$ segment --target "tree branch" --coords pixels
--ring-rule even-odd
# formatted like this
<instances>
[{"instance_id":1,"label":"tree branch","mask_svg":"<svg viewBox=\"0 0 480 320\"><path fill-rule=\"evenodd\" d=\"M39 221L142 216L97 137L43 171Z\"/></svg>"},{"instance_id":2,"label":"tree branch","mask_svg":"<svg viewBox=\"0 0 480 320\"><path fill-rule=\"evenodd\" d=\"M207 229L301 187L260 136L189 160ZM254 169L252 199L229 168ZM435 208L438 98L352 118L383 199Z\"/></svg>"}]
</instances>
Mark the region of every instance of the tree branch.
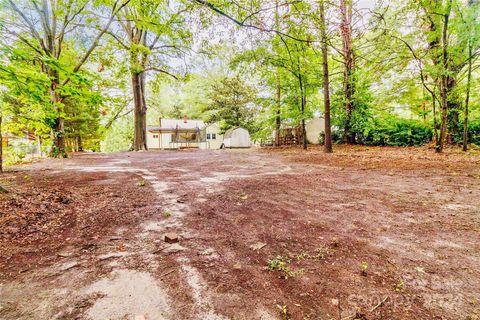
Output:
<instances>
[{"instance_id":1,"label":"tree branch","mask_svg":"<svg viewBox=\"0 0 480 320\"><path fill-rule=\"evenodd\" d=\"M245 27L255 29L264 32L275 33L286 37L296 41L305 42L311 43L312 42L316 42L311 40L298 38L275 29L267 29L254 25L245 23L245 21L241 21L231 16L214 5L208 1L202 0L190 0L206 7L220 15L226 18L241 27Z\"/></svg>"}]
</instances>

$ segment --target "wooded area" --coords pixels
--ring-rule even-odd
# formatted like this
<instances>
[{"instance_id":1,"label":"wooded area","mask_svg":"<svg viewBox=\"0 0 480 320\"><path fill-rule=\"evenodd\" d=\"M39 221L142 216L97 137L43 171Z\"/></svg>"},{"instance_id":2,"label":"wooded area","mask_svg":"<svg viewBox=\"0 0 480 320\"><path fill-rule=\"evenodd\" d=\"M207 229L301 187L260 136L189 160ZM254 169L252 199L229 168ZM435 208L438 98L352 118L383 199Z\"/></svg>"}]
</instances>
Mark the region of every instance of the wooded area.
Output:
<instances>
[{"instance_id":1,"label":"wooded area","mask_svg":"<svg viewBox=\"0 0 480 320\"><path fill-rule=\"evenodd\" d=\"M282 320L382 320L405 319L480 320L480 2L471 0L0 0L0 299L0 319L25 320L65 319L106 320L225 320L229 319Z\"/></svg>"},{"instance_id":2,"label":"wooded area","mask_svg":"<svg viewBox=\"0 0 480 320\"><path fill-rule=\"evenodd\" d=\"M403 146L420 145L433 142L438 153L447 145L463 145L463 151L471 144L480 145L480 126L478 85L480 42L479 6L478 1L323 1L162 1L97 1L3 0L0 8L1 48L1 111L3 131L18 136L28 133L34 135L43 153L56 157L65 157L69 151L90 150L97 151L146 150L146 124L157 123L160 116L178 117L187 113L188 117L221 122L223 131L234 125L246 126L257 142L272 138L279 144L279 133L282 127L305 127L305 121L315 116L323 116L325 124L324 134L318 138L325 146L325 152L332 152L332 143ZM14 163L19 148L7 148L4 152ZM217 100L219 94L232 97L238 94L242 98ZM235 109L238 119L233 122L227 119ZM304 149L310 143L304 134Z\"/></svg>"}]
</instances>

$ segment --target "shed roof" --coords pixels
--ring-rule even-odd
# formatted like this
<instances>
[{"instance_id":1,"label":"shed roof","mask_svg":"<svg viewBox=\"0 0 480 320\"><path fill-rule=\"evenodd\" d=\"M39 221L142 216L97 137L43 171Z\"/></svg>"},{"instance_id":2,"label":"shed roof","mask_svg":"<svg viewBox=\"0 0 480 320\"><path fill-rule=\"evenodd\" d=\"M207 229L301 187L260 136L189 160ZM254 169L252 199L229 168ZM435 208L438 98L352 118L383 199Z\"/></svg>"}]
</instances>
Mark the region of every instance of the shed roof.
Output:
<instances>
[{"instance_id":1,"label":"shed roof","mask_svg":"<svg viewBox=\"0 0 480 320\"><path fill-rule=\"evenodd\" d=\"M227 130L224 134L224 138L231 138L234 131L239 130L249 133L247 132L249 131L244 128L240 127L233 127L235 128L231 128Z\"/></svg>"}]
</instances>

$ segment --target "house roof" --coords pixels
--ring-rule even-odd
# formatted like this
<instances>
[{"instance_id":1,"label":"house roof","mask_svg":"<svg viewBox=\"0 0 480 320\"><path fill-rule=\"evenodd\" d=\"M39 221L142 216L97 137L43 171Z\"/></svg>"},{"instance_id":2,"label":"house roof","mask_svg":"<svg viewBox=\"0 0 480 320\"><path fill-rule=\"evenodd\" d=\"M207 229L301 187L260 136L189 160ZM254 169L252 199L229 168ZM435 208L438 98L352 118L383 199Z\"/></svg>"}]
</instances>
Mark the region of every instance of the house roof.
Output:
<instances>
[{"instance_id":1,"label":"house roof","mask_svg":"<svg viewBox=\"0 0 480 320\"><path fill-rule=\"evenodd\" d=\"M147 130L149 131L168 130L177 130L175 129L184 130L191 130L202 129L205 127L205 123L201 120L194 120L186 119L188 120L180 119L161 119L161 126L158 125L154 126L147 126Z\"/></svg>"}]
</instances>

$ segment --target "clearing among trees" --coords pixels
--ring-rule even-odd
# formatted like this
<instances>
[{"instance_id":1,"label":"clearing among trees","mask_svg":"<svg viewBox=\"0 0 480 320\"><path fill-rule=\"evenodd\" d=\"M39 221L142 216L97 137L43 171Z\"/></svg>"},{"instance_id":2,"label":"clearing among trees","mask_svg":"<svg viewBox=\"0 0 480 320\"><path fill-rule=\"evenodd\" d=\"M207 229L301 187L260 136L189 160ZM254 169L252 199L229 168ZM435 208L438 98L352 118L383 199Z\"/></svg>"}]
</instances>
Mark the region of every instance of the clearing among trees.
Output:
<instances>
[{"instance_id":1,"label":"clearing among trees","mask_svg":"<svg viewBox=\"0 0 480 320\"><path fill-rule=\"evenodd\" d=\"M412 148L340 147L335 154L324 154L318 148L305 152L295 148L252 150L158 152L104 154L80 154L66 160L52 160L19 167L3 175L1 182L10 192L1 195L0 209L1 279L0 318L5 319L478 319L480 312L479 207L480 154L476 153L459 154L451 151L437 156L427 149ZM174 233L179 241L164 242L165 233Z\"/></svg>"},{"instance_id":2,"label":"clearing among trees","mask_svg":"<svg viewBox=\"0 0 480 320\"><path fill-rule=\"evenodd\" d=\"M0 319L170 320L273 319L358 320L425 319L480 320L480 0L254 0L0 0L0 281Z\"/></svg>"}]
</instances>

